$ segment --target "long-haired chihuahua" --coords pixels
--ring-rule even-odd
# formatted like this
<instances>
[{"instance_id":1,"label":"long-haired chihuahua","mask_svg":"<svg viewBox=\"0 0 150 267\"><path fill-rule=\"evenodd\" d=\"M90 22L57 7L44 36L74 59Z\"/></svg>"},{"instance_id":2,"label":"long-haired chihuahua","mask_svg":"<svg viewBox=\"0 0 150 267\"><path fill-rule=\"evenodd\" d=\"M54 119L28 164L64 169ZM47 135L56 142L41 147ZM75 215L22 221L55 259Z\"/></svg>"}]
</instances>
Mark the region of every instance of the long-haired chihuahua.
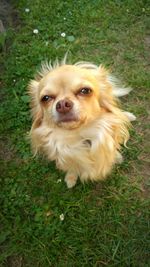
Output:
<instances>
[{"instance_id":1,"label":"long-haired chihuahua","mask_svg":"<svg viewBox=\"0 0 150 267\"><path fill-rule=\"evenodd\" d=\"M69 189L75 185L78 178L83 182L89 179L95 181L104 179L110 172L114 164L122 162L122 157L120 153L121 145L125 145L129 138L129 134L128 130L131 125L130 121L134 121L135 117L132 113L123 111L120 107L118 97L128 94L131 88L120 87L118 80L111 75L102 65L98 66L88 62L78 62L72 65L66 63L66 58L60 62L56 61L53 65L49 62L42 65L41 70L35 78L29 85L29 93L31 97L31 105L33 122L30 134L34 155L38 152L45 154L50 161L55 161L58 168L66 172L65 181Z\"/></svg>"}]
</instances>

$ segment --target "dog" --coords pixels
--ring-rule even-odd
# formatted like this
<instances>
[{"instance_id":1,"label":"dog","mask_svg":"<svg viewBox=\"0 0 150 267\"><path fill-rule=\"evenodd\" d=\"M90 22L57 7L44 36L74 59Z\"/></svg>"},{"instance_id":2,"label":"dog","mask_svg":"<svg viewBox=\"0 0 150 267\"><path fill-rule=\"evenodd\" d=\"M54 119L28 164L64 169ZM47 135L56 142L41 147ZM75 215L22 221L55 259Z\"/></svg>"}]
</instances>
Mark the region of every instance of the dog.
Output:
<instances>
[{"instance_id":1,"label":"dog","mask_svg":"<svg viewBox=\"0 0 150 267\"><path fill-rule=\"evenodd\" d=\"M132 90L130 88L120 87L118 80L111 75L105 67L96 65L88 62L78 62L72 65L66 62L66 58L60 62L57 60L54 64L48 63L42 64L41 71L36 75L35 79L30 81L28 88L29 94L31 98L31 111L33 119L33 123L31 128L30 135L33 150L35 155L39 152L47 156L48 160L55 161L58 169L66 172L65 181L68 188L72 188L76 183L79 176L82 182L89 180L95 181L104 179L111 171L114 165L122 162L121 149L121 145L126 145L129 138L129 129L131 126L131 121L135 120L135 116L131 113L122 110L118 98L127 94Z\"/></svg>"}]
</instances>

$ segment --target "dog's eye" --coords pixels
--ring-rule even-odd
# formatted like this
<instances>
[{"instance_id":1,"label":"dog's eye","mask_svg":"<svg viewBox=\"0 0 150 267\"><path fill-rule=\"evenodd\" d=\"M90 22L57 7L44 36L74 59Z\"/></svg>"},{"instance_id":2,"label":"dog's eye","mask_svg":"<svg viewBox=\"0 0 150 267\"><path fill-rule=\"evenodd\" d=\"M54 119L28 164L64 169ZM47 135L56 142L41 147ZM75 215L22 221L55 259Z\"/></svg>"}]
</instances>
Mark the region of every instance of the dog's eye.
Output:
<instances>
[{"instance_id":1,"label":"dog's eye","mask_svg":"<svg viewBox=\"0 0 150 267\"><path fill-rule=\"evenodd\" d=\"M80 90L78 93L80 95L88 95L92 93L92 90L91 89L87 87L86 89L86 87L81 89Z\"/></svg>"},{"instance_id":2,"label":"dog's eye","mask_svg":"<svg viewBox=\"0 0 150 267\"><path fill-rule=\"evenodd\" d=\"M42 97L41 101L43 102L47 102L52 100L56 97L52 96L46 95Z\"/></svg>"}]
</instances>

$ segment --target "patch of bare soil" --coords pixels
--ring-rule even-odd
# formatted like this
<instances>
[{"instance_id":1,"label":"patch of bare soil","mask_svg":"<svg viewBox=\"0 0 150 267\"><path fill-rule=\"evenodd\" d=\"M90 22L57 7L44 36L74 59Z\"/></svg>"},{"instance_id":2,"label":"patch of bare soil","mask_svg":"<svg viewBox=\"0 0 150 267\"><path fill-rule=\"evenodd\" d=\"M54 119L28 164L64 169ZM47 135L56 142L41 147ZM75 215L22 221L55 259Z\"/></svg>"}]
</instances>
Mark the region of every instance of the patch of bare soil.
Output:
<instances>
[{"instance_id":1,"label":"patch of bare soil","mask_svg":"<svg viewBox=\"0 0 150 267\"><path fill-rule=\"evenodd\" d=\"M6 34L10 27L11 28L17 28L19 25L19 19L17 11L13 8L10 1L6 0L0 0L0 34ZM8 137L4 137L0 139L0 160L4 160L9 161L13 159L14 157L15 152L13 151L10 140L8 140ZM9 42L6 37L6 41L4 38L4 43L2 47L0 47L0 51L2 48L2 52L6 53L7 53L11 44L9 44ZM5 93L4 90L1 89L5 87L4 81L0 80L0 95L1 101L3 101ZM0 68L1 78L4 71L4 69L3 64L0 64ZM2 54L3 57L3 53Z\"/></svg>"},{"instance_id":2,"label":"patch of bare soil","mask_svg":"<svg viewBox=\"0 0 150 267\"><path fill-rule=\"evenodd\" d=\"M5 30L6 30L10 27L17 27L19 23L19 19L17 11L12 7L11 2L12 1L4 0L0 0L0 17L1 23L2 23Z\"/></svg>"},{"instance_id":3,"label":"patch of bare soil","mask_svg":"<svg viewBox=\"0 0 150 267\"><path fill-rule=\"evenodd\" d=\"M147 35L144 40L145 46L148 46L146 47L150 48L150 35Z\"/></svg>"},{"instance_id":4,"label":"patch of bare soil","mask_svg":"<svg viewBox=\"0 0 150 267\"><path fill-rule=\"evenodd\" d=\"M4 160L4 158L6 162L12 160L14 156L15 151L14 150L11 145L9 140L8 139L7 137L5 140L1 139L0 142L0 160Z\"/></svg>"},{"instance_id":5,"label":"patch of bare soil","mask_svg":"<svg viewBox=\"0 0 150 267\"><path fill-rule=\"evenodd\" d=\"M13 257L8 257L7 262L7 267L22 267L23 265L23 261L21 256L11 256Z\"/></svg>"}]
</instances>

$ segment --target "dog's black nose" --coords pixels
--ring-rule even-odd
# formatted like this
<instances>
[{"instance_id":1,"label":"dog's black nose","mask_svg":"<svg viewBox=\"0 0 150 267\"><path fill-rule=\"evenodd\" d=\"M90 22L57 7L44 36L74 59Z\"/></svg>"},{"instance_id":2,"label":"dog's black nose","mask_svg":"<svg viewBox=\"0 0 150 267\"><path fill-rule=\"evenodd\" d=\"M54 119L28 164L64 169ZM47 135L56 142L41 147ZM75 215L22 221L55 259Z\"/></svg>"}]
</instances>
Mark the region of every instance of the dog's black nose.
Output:
<instances>
[{"instance_id":1,"label":"dog's black nose","mask_svg":"<svg viewBox=\"0 0 150 267\"><path fill-rule=\"evenodd\" d=\"M73 102L72 101L68 99L63 99L65 100L61 100L57 102L56 107L57 112L61 113L65 113L63 114L67 113L71 110L73 106Z\"/></svg>"}]
</instances>

